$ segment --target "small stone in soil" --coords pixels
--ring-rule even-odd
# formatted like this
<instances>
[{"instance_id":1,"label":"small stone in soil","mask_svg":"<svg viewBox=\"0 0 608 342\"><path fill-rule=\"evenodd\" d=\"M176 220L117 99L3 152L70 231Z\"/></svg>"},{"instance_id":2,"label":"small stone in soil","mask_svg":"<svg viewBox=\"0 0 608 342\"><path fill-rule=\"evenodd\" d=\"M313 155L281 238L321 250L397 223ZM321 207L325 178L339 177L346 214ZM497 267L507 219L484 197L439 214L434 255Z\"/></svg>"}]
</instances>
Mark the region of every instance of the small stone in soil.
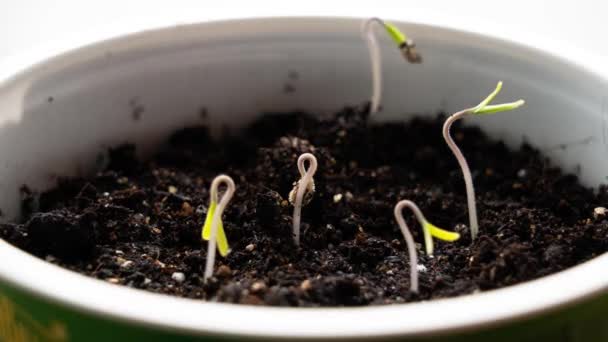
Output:
<instances>
[{"instance_id":1,"label":"small stone in soil","mask_svg":"<svg viewBox=\"0 0 608 342\"><path fill-rule=\"evenodd\" d=\"M348 190L345 194L345 197L347 201L352 201L354 197L354 195L349 191Z\"/></svg>"},{"instance_id":2,"label":"small stone in soil","mask_svg":"<svg viewBox=\"0 0 608 342\"><path fill-rule=\"evenodd\" d=\"M136 222L141 224L145 222L145 217L144 215L140 213L135 213L137 214L133 215L133 220Z\"/></svg>"},{"instance_id":3,"label":"small stone in soil","mask_svg":"<svg viewBox=\"0 0 608 342\"><path fill-rule=\"evenodd\" d=\"M252 293L259 293L265 291L267 288L265 283L261 281L256 281L258 282L254 282L251 286L250 289Z\"/></svg>"},{"instance_id":4,"label":"small stone in soil","mask_svg":"<svg viewBox=\"0 0 608 342\"><path fill-rule=\"evenodd\" d=\"M231 276L232 274L231 268L225 265L220 265L222 266L219 266L216 272L216 276L219 278L227 278Z\"/></svg>"},{"instance_id":5,"label":"small stone in soil","mask_svg":"<svg viewBox=\"0 0 608 342\"><path fill-rule=\"evenodd\" d=\"M305 279L300 285L300 289L303 291L308 291L312 289L312 283L309 279Z\"/></svg>"},{"instance_id":6,"label":"small stone in soil","mask_svg":"<svg viewBox=\"0 0 608 342\"><path fill-rule=\"evenodd\" d=\"M120 282L118 278L108 278L105 280L113 284L118 284Z\"/></svg>"},{"instance_id":7,"label":"small stone in soil","mask_svg":"<svg viewBox=\"0 0 608 342\"><path fill-rule=\"evenodd\" d=\"M194 211L191 205L187 202L183 202L180 215L181 214L183 216L188 216L192 215L193 211Z\"/></svg>"}]
</instances>

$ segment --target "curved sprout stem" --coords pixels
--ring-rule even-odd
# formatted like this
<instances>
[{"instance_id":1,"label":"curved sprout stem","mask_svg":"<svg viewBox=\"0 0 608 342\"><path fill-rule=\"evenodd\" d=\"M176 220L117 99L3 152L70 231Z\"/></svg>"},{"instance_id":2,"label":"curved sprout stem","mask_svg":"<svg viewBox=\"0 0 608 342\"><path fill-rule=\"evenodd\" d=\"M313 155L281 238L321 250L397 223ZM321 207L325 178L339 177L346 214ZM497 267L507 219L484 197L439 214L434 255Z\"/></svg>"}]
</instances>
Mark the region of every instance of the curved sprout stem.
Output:
<instances>
[{"instance_id":1,"label":"curved sprout stem","mask_svg":"<svg viewBox=\"0 0 608 342\"><path fill-rule=\"evenodd\" d=\"M220 223L222 214L225 208L231 199L235 191L235 184L231 177L224 175L219 175L212 181L210 193L210 203L217 203L217 207L215 209L211 223L211 234L208 242L207 255L204 277L204 281L205 281L212 276L216 250L217 236L218 227ZM218 189L221 184L226 185L226 190L221 199L218 202Z\"/></svg>"},{"instance_id":2,"label":"curved sprout stem","mask_svg":"<svg viewBox=\"0 0 608 342\"><path fill-rule=\"evenodd\" d=\"M301 177L296 184L297 189L294 202L293 223L293 234L295 243L298 247L300 243L300 230L301 212L304 196L311 182L313 182L313 177L317 169L317 160L313 154L309 153L304 153L298 158L297 165ZM304 164L307 160L309 164L308 170L306 169Z\"/></svg>"},{"instance_id":3,"label":"curved sprout stem","mask_svg":"<svg viewBox=\"0 0 608 342\"><path fill-rule=\"evenodd\" d=\"M458 240L460 236L458 233L447 231L435 226L426 220L421 211L415 203L409 200L403 200L398 202L394 209L394 214L397 222L405 238L408 250L410 262L410 277L411 291L417 293L418 291L417 255L414 242L411 234L403 216L403 207L410 209L414 214L422 229L424 237L426 251L429 256L433 255L434 246L433 243L433 237L450 242Z\"/></svg>"},{"instance_id":4,"label":"curved sprout stem","mask_svg":"<svg viewBox=\"0 0 608 342\"><path fill-rule=\"evenodd\" d=\"M478 234L479 230L474 187L473 182L469 166L465 158L460 149L452 139L450 130L453 123L458 120L468 115L491 114L515 109L521 106L525 103L522 99L514 102L496 105L488 105L501 90L503 82L499 81L494 91L481 102L477 106L460 111L453 114L447 118L443 126L443 136L448 146L451 150L456 158L462 171L466 189L469 220L469 224L471 233L471 238L474 240Z\"/></svg>"},{"instance_id":5,"label":"curved sprout stem","mask_svg":"<svg viewBox=\"0 0 608 342\"><path fill-rule=\"evenodd\" d=\"M469 166L465 158L460 149L453 140L450 133L451 126L454 122L471 113L471 109L467 109L456 113L447 118L443 127L443 136L448 146L456 158L462 171L464 179L466 191L469 221L470 230L472 239L475 239L478 233L478 222L476 205L475 200L475 191Z\"/></svg>"},{"instance_id":6,"label":"curved sprout stem","mask_svg":"<svg viewBox=\"0 0 608 342\"><path fill-rule=\"evenodd\" d=\"M372 75L372 93L370 101L370 113L373 114L377 112L380 106L382 90L382 63L378 43L373 30L374 23L380 25L393 40L401 51L403 56L411 63L420 63L422 59L419 54L415 51L415 43L393 25L385 22L379 18L373 17L363 22L361 29L362 35L366 42L369 51Z\"/></svg>"},{"instance_id":7,"label":"curved sprout stem","mask_svg":"<svg viewBox=\"0 0 608 342\"><path fill-rule=\"evenodd\" d=\"M422 215L417 206L412 202L408 200L402 200L397 203L394 209L394 215L405 239L408 251L410 264L410 291L414 293L418 293L418 269L417 271L418 259L415 244L413 238L407 225L405 222L402 211L404 207L410 208L414 213L420 222L420 217L417 215ZM424 217L422 217L423 221ZM426 234L425 239L426 241Z\"/></svg>"}]
</instances>

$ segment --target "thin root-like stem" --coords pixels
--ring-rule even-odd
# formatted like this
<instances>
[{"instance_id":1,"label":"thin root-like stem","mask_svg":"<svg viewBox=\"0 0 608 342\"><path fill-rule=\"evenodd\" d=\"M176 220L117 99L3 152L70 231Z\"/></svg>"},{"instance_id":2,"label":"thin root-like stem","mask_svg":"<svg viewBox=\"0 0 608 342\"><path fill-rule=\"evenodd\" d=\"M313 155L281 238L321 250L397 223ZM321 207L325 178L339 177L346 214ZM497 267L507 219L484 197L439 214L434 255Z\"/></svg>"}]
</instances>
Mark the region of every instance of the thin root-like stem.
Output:
<instances>
[{"instance_id":1,"label":"thin root-like stem","mask_svg":"<svg viewBox=\"0 0 608 342\"><path fill-rule=\"evenodd\" d=\"M377 40L373 30L373 25L377 24L384 27L384 22L378 18L370 18L363 23L362 28L362 34L367 44L370 57L372 76L372 91L370 109L370 113L373 114L377 112L380 104L382 91L382 76L381 72L382 68L382 62L380 56L380 52Z\"/></svg>"},{"instance_id":2,"label":"thin root-like stem","mask_svg":"<svg viewBox=\"0 0 608 342\"><path fill-rule=\"evenodd\" d=\"M300 243L300 230L301 212L304 195L312 181L318 165L315 156L310 153L304 153L298 158L297 165L301 178L296 184L297 189L294 202L293 223L293 230L294 242L298 247ZM309 163L308 169L305 169L305 162Z\"/></svg>"},{"instance_id":3,"label":"thin root-like stem","mask_svg":"<svg viewBox=\"0 0 608 342\"><path fill-rule=\"evenodd\" d=\"M471 234L471 238L475 239L479 231L476 205L475 198L475 191L469 166L463 154L452 138L450 130L453 123L458 120L472 113L472 107L459 112L455 113L446 119L443 128L443 136L448 146L456 158L461 168L463 175L466 189L469 223Z\"/></svg>"},{"instance_id":4,"label":"thin root-like stem","mask_svg":"<svg viewBox=\"0 0 608 342\"><path fill-rule=\"evenodd\" d=\"M370 58L372 77L372 94L370 100L370 114L377 113L379 109L382 95L382 63L378 43L373 28L375 23L383 28L394 40L406 60L411 63L421 63L422 59L416 51L414 42L409 39L393 25L386 23L380 18L374 17L364 21L361 27L361 32L363 37L367 44Z\"/></svg>"},{"instance_id":5,"label":"thin root-like stem","mask_svg":"<svg viewBox=\"0 0 608 342\"><path fill-rule=\"evenodd\" d=\"M211 235L208 242L207 255L204 277L204 282L213 275L213 269L215 258L217 240L216 242L218 227L223 211L231 199L235 191L235 184L231 177L224 175L218 175L212 182L210 192L210 203L218 203L212 219L211 230ZM226 190L221 199L218 202L218 189L221 184L226 185Z\"/></svg>"}]
</instances>

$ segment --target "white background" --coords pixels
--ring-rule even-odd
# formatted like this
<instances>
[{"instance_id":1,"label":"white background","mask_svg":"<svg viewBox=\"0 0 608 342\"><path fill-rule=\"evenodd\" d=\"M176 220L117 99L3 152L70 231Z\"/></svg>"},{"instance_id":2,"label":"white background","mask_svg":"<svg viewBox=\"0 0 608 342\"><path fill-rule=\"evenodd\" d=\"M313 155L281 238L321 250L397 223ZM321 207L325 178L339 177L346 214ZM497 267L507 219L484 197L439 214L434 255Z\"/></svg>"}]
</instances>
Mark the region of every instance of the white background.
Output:
<instances>
[{"instance_id":1,"label":"white background","mask_svg":"<svg viewBox=\"0 0 608 342\"><path fill-rule=\"evenodd\" d=\"M489 21L508 32L511 28L563 42L565 50L572 46L603 57L608 56L608 0L551 1L491 0L482 1L462 0L407 0L389 1L323 0L241 1L231 0L184 0L164 1L142 0L109 0L99 1L65 0L61 1L47 0L0 0L0 60L23 52L42 44L64 39L74 34L98 30L102 27L113 26L128 28L130 23L135 27L142 27L142 23L168 25L186 22L234 17L290 15L332 15L364 17L390 13L391 19L398 19L404 12L411 16L421 12L427 16L436 14L439 22L447 16L464 22Z\"/></svg>"}]
</instances>

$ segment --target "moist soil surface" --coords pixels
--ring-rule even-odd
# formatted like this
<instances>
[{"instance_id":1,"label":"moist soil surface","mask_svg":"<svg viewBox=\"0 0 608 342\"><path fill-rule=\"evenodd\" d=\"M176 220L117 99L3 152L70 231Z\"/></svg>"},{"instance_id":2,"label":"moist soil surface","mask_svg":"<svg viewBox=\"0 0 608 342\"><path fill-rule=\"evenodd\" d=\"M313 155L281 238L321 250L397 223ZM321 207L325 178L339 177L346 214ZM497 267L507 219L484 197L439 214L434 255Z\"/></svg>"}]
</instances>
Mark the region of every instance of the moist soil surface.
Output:
<instances>
[{"instance_id":1,"label":"moist soil surface","mask_svg":"<svg viewBox=\"0 0 608 342\"><path fill-rule=\"evenodd\" d=\"M212 141L205 126L189 128L176 132L162 150L145 163L135 159L135 147L126 145L110 150L103 169L91 178L59 180L57 187L40 195L23 186L23 222L0 226L0 237L37 256L69 269L112 283L155 292L204 300L248 304L291 306L343 306L400 303L456 296L503 287L551 274L592 258L608 250L608 221L599 207L608 205L606 188L594 191L580 185L575 175L564 174L535 149L525 143L515 152L501 142L489 139L478 128L455 125L451 133L470 163L476 188L481 234L471 242L464 184L459 166L442 138L443 115L435 119L415 119L407 123L371 124L362 108L348 108L333 116L321 120L302 113L265 115L240 135ZM232 252L223 259L218 254L214 277L203 283L207 243L201 241L201 228L207 212L210 182L221 172L233 177L237 189L222 218ZM461 233L461 239L453 243L436 242L434 258L424 254L422 230L409 211L403 211L418 248L421 292L410 294L409 263L405 242L392 214L395 204L404 198L416 202L431 223ZM295 160L303 152L313 153L319 161L314 198L303 210L301 249L293 245L291 221L293 209L286 198L299 176Z\"/></svg>"}]
</instances>

